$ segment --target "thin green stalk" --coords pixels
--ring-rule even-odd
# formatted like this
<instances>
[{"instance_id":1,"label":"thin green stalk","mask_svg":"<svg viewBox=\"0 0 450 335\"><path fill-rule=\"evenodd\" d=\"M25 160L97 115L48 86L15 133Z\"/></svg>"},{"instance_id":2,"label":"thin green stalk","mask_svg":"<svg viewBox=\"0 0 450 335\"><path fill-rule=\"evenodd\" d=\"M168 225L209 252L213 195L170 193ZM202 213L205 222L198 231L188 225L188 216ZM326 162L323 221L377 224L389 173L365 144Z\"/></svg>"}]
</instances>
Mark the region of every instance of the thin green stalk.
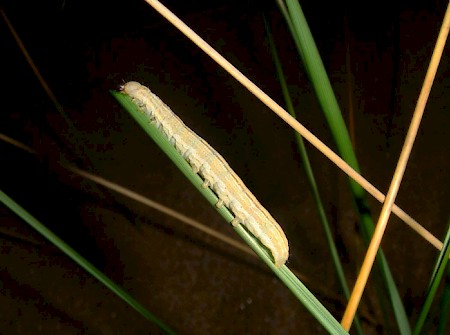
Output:
<instances>
[{"instance_id":1,"label":"thin green stalk","mask_svg":"<svg viewBox=\"0 0 450 335\"><path fill-rule=\"evenodd\" d=\"M435 267L426 296L425 297L425 301L420 311L418 319L414 328L413 335L417 335L421 333L424 324L428 316L428 314L440 283L446 269L450 252L450 218L448 224L448 228L446 236L444 241L442 250L441 250L437 261Z\"/></svg>"},{"instance_id":2,"label":"thin green stalk","mask_svg":"<svg viewBox=\"0 0 450 335\"><path fill-rule=\"evenodd\" d=\"M448 317L450 313L450 266L448 263L447 266L447 272L445 285L443 294L441 299L439 311L440 311L439 316L439 322L437 331L436 335L444 335L446 332L446 328L448 320Z\"/></svg>"},{"instance_id":3,"label":"thin green stalk","mask_svg":"<svg viewBox=\"0 0 450 335\"><path fill-rule=\"evenodd\" d=\"M340 155L352 168L359 172L359 167L345 123L320 56L305 18L298 1L294 0L286 0L287 8L279 1L278 1L293 36L300 55L305 65L306 70L313 86L323 111ZM401 335L409 335L411 331L404 307L397 289L386 259L380 248L377 258L378 265L389 293L389 297ZM349 179L350 186L360 218L362 231L364 240L368 243L374 231L374 226L367 203L365 191L361 186L351 179Z\"/></svg>"},{"instance_id":4,"label":"thin green stalk","mask_svg":"<svg viewBox=\"0 0 450 335\"><path fill-rule=\"evenodd\" d=\"M295 132L296 139L303 166L317 209L320 221L322 224L333 262L338 278L340 284L344 294L347 299L350 297L350 292L344 272L334 240L331 228L327 218L321 198L316 182L314 174L303 139L299 133ZM270 29L269 25L265 17L264 18L265 26L271 52L284 98L287 111L296 119L296 114L292 102L287 85L283 72L282 67ZM355 327L359 335L360 334L364 334L359 320L357 317L355 320Z\"/></svg>"},{"instance_id":5,"label":"thin green stalk","mask_svg":"<svg viewBox=\"0 0 450 335\"><path fill-rule=\"evenodd\" d=\"M284 265L280 268L276 268L270 254L251 233L246 230L245 227L240 224L233 228L239 235L266 264L274 273L288 288L294 295L330 334L348 334L339 323L291 271ZM192 167L188 163L169 141L145 115L139 109L127 95L116 92L111 92L115 97L153 140L164 152L203 196L204 196L214 209L230 224L234 217L225 206L218 208L216 205L219 199L211 189L202 187L203 181L201 177L193 171Z\"/></svg>"},{"instance_id":6,"label":"thin green stalk","mask_svg":"<svg viewBox=\"0 0 450 335\"><path fill-rule=\"evenodd\" d=\"M110 279L93 265L84 258L57 236L35 218L22 207L2 191L0 189L0 202L4 203L8 208L21 218L75 262L109 289L120 298L148 320L156 324L165 334L175 334L175 332L161 321L157 317L151 313L141 304Z\"/></svg>"}]
</instances>

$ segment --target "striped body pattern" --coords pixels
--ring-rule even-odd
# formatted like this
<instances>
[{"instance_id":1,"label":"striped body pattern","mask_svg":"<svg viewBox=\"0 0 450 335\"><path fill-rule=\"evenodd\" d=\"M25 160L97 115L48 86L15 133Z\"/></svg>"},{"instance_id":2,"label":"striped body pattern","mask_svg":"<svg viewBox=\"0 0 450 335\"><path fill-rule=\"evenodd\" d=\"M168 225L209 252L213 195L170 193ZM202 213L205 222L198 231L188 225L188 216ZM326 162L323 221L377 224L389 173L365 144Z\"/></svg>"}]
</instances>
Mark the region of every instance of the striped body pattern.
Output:
<instances>
[{"instance_id":1,"label":"striped body pattern","mask_svg":"<svg viewBox=\"0 0 450 335\"><path fill-rule=\"evenodd\" d=\"M249 190L220 154L205 141L184 124L181 119L172 112L170 108L146 87L137 82L131 81L121 87L121 91L131 97L141 110L157 127L190 165L195 173L199 174L204 181L203 187L210 187L217 195L219 200L216 206L226 206L235 217L232 223L233 225L242 224L271 252L276 266L281 267L286 261L289 254L288 241L282 229L274 219Z\"/></svg>"}]
</instances>

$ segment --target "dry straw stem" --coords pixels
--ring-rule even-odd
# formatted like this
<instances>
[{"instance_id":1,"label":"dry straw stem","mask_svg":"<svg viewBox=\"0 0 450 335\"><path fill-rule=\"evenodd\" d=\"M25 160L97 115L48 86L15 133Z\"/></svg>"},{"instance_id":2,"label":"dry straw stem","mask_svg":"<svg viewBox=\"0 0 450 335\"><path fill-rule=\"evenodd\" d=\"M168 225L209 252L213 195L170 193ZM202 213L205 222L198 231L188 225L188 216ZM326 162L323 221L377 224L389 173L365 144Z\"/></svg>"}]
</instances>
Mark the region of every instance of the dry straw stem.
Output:
<instances>
[{"instance_id":1,"label":"dry straw stem","mask_svg":"<svg viewBox=\"0 0 450 335\"><path fill-rule=\"evenodd\" d=\"M230 63L166 7L156 0L144 0L178 29L195 44L220 65L224 69L238 81L275 113L321 152L350 177L358 183L375 198L382 203L385 201L385 195L358 173L306 128L288 113L278 104ZM441 251L443 243L394 203L392 210L395 214L427 241Z\"/></svg>"},{"instance_id":2,"label":"dry straw stem","mask_svg":"<svg viewBox=\"0 0 450 335\"><path fill-rule=\"evenodd\" d=\"M348 331L350 328L371 270L389 218L393 204L399 189L401 182L420 124L428 97L434 80L450 28L450 4L449 2L441 28L430 62L411 122L390 186L384 203L371 241L354 288L342 320L341 325Z\"/></svg>"}]
</instances>

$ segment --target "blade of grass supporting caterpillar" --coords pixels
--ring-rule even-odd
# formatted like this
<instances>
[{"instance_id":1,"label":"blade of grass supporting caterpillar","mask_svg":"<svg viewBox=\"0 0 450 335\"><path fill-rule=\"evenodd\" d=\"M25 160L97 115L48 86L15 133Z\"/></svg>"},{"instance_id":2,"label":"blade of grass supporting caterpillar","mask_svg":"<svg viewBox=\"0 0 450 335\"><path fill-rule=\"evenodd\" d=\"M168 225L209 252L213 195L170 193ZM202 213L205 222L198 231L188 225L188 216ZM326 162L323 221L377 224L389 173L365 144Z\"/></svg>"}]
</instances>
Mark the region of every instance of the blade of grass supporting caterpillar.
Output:
<instances>
[{"instance_id":1,"label":"blade of grass supporting caterpillar","mask_svg":"<svg viewBox=\"0 0 450 335\"><path fill-rule=\"evenodd\" d=\"M279 268L276 267L269 253L256 238L247 231L244 226L240 224L233 228L239 235L266 264L274 273L309 311L330 334L348 334L334 317L329 312L301 282L285 265ZM155 126L149 122L148 118L143 113L139 111L139 107L134 104L130 97L119 92L111 91L113 95L138 123L144 130L165 153L195 187L208 201L229 224L233 221L234 217L225 206L218 208L216 205L219 199L209 188L202 187L203 181L192 169L190 165Z\"/></svg>"}]
</instances>

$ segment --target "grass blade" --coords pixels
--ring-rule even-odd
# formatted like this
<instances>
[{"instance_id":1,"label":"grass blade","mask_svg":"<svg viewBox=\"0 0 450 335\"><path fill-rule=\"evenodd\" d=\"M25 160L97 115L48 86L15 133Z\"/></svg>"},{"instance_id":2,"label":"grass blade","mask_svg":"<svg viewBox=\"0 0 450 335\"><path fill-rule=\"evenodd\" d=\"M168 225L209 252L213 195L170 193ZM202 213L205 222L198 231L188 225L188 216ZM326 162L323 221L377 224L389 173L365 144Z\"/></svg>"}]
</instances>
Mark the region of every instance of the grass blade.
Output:
<instances>
[{"instance_id":1,"label":"grass blade","mask_svg":"<svg viewBox=\"0 0 450 335\"><path fill-rule=\"evenodd\" d=\"M357 171L359 171L359 167L345 123L318 51L298 1L294 0L286 0L287 10L281 12L289 14L286 18L295 42L319 101L338 149L339 153L344 160ZM407 335L411 333L409 322L387 262L381 250L380 250L377 257L377 262L383 277L385 285L389 293L389 297L399 329L401 334ZM352 180L349 180L350 186L360 218L363 237L367 243L369 242L374 230L374 226L367 203L365 192L361 186Z\"/></svg>"},{"instance_id":2,"label":"grass blade","mask_svg":"<svg viewBox=\"0 0 450 335\"><path fill-rule=\"evenodd\" d=\"M339 323L292 272L284 265L280 268L276 268L274 264L271 256L264 246L239 223L234 229L237 233L267 265L314 317L318 320L320 324L332 334L348 334ZM229 223L235 218L224 205L218 209L216 205L219 199L213 191L208 188L202 187L203 181L201 177L193 171L189 164L162 133L149 120L139 109L127 95L115 91L111 92L114 96L146 132L173 162L177 167L195 187L207 200L216 211Z\"/></svg>"},{"instance_id":3,"label":"grass blade","mask_svg":"<svg viewBox=\"0 0 450 335\"><path fill-rule=\"evenodd\" d=\"M295 132L295 135L300 156L301 156L302 163L316 206L318 212L319 218L324 230L329 249L342 291L347 299L350 297L350 292L344 272L334 240L331 228L327 218L326 214L317 185L314 174L303 139L299 133ZM264 17L266 31L272 56L276 69L277 75L285 101L287 111L296 119L296 114L292 102L285 78L283 72L282 67L272 35L266 18ZM358 318L355 318L355 327L359 335L364 333Z\"/></svg>"},{"instance_id":4,"label":"grass blade","mask_svg":"<svg viewBox=\"0 0 450 335\"><path fill-rule=\"evenodd\" d=\"M447 266L447 274L446 281L443 294L441 299L439 311L440 311L438 328L436 334L439 335L444 335L445 333L447 323L450 310L450 267L448 264Z\"/></svg>"},{"instance_id":5,"label":"grass blade","mask_svg":"<svg viewBox=\"0 0 450 335\"><path fill-rule=\"evenodd\" d=\"M447 266L448 260L450 253L450 218L448 224L448 228L446 236L444 242L444 246L440 253L437 261L435 267L426 296L425 297L425 301L420 311L418 319L414 328L413 335L417 335L421 333L422 329L427 317L438 288Z\"/></svg>"},{"instance_id":6,"label":"grass blade","mask_svg":"<svg viewBox=\"0 0 450 335\"><path fill-rule=\"evenodd\" d=\"M0 201L5 204L8 208L21 218L48 240L57 247L70 258L109 289L120 298L148 320L154 323L167 334L174 334L176 333L150 312L141 304L110 279L93 265L84 258L57 236L47 228L23 208L1 190L0 191Z\"/></svg>"}]
</instances>

